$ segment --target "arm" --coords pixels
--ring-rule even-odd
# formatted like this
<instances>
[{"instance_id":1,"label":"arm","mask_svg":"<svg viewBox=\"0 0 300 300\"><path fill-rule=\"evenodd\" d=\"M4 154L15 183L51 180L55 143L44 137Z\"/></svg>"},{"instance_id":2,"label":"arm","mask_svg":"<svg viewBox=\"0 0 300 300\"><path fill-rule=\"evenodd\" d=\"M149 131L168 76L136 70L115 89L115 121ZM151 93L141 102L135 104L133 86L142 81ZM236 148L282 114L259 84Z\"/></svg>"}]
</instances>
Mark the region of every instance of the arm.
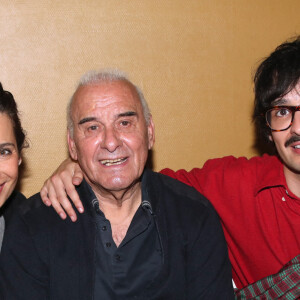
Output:
<instances>
[{"instance_id":1,"label":"arm","mask_svg":"<svg viewBox=\"0 0 300 300\"><path fill-rule=\"evenodd\" d=\"M46 180L40 192L41 197L44 203L48 206L52 205L56 212L60 215L62 219L66 219L66 213L71 217L72 221L76 221L77 217L67 196L69 196L77 208L79 212L83 213L83 206L79 198L74 186L80 184L83 178L82 172L78 164L69 158L62 162L55 172ZM218 190L224 176L224 172L233 161L237 161L232 156L225 159L218 159L210 160L201 168L195 168L190 171L183 170L174 171L170 169L163 169L160 173L167 175L184 183L193 187L208 198L213 200L217 199L215 193L211 195L212 192ZM236 181L232 179L225 184L231 192L233 183L234 186ZM224 189L220 196L224 197ZM227 178L233 178L231 173ZM238 162L236 167L240 169ZM216 183L217 181L218 189L216 189ZM214 181L210 179L214 177Z\"/></svg>"},{"instance_id":2,"label":"arm","mask_svg":"<svg viewBox=\"0 0 300 300\"><path fill-rule=\"evenodd\" d=\"M234 292L233 294L231 267L228 256L226 243L218 216L212 207L208 205L207 210L202 218L195 221L194 230L196 230L196 234L194 238L194 242L188 246L187 267L187 299L221 299L223 300L234 299ZM200 217L201 212L197 213Z\"/></svg>"},{"instance_id":3,"label":"arm","mask_svg":"<svg viewBox=\"0 0 300 300\"><path fill-rule=\"evenodd\" d=\"M54 172L44 183L43 187L41 188L40 195L45 205L52 206L62 219L66 219L67 215L68 215L74 223L77 219L77 217L68 197L68 195L79 212L82 213L84 209L77 193L74 185L79 185L83 178L83 174L79 165L70 158L68 158L62 162L58 168ZM163 169L161 173L181 181L189 185L194 186L197 190L201 190L197 183L198 182L197 177L195 181L195 176L191 176L190 173L184 170L180 170L176 172L170 169Z\"/></svg>"},{"instance_id":4,"label":"arm","mask_svg":"<svg viewBox=\"0 0 300 300\"><path fill-rule=\"evenodd\" d=\"M83 178L83 174L78 164L69 158L62 162L58 168L54 172L45 182L40 192L41 198L45 205L52 206L62 219L66 219L66 212L73 222L77 221L77 217L68 197L68 195L80 213L85 211L77 193L74 185L79 185ZM201 191L201 187L198 183L202 181L197 180L197 176L200 176L201 169L194 169L198 173L193 175L185 170L180 170L176 172L170 169L164 169L159 172L192 186L199 191Z\"/></svg>"},{"instance_id":5,"label":"arm","mask_svg":"<svg viewBox=\"0 0 300 300\"><path fill-rule=\"evenodd\" d=\"M73 209L67 196L69 196L80 213L84 212L83 206L75 189L75 185L79 185L83 179L83 175L79 165L75 162L69 158L64 161L61 164L49 178L45 182L40 192L41 197L45 205L50 206L52 205L53 207L63 220L66 218L66 212L73 222L77 220L76 214Z\"/></svg>"}]
</instances>

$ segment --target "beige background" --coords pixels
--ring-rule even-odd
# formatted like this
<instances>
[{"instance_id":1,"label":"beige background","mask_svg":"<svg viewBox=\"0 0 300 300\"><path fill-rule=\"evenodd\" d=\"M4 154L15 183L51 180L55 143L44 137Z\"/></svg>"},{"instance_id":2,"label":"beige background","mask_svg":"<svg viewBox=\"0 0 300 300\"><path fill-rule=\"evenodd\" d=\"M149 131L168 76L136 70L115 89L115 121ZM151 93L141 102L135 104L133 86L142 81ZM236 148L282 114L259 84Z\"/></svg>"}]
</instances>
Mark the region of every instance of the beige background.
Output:
<instances>
[{"instance_id":1,"label":"beige background","mask_svg":"<svg viewBox=\"0 0 300 300\"><path fill-rule=\"evenodd\" d=\"M165 167L190 169L195 166L201 166L206 159L230 154L249 157L257 154L253 148L253 126L251 122L253 95L252 77L257 63L278 45L289 37L300 34L300 0L294 0L126 0L77 0L27 1L1 0L0 7L1 38L0 43L0 79L6 89L14 94L22 114L22 121L30 140L30 147L24 153L27 168L22 181L21 191L28 195L38 191L44 180L67 155L65 136L65 107L79 77L88 70L106 67L116 67L127 71L131 79L143 89L151 107L156 125L157 139L153 154L154 170Z\"/></svg>"}]
</instances>

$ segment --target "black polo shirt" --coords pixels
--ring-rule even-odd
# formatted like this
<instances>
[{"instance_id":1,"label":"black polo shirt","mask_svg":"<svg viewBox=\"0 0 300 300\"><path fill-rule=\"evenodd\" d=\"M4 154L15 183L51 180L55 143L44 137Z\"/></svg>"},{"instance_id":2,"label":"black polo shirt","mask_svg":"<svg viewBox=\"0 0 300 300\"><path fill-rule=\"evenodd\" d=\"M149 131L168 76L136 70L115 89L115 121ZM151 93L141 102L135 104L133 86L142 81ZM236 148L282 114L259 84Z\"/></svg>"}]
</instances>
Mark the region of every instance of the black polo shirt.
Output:
<instances>
[{"instance_id":1,"label":"black polo shirt","mask_svg":"<svg viewBox=\"0 0 300 300\"><path fill-rule=\"evenodd\" d=\"M156 277L160 270L162 265L162 256L158 233L154 218L150 210L144 208L140 205L133 218L125 237L118 248L113 240L111 226L109 221L97 205L98 201L96 197L91 200L91 204L94 208L93 213L96 229L95 254L95 263L96 267L94 287L94 299L134 299L136 295L141 293L152 281Z\"/></svg>"}]
</instances>

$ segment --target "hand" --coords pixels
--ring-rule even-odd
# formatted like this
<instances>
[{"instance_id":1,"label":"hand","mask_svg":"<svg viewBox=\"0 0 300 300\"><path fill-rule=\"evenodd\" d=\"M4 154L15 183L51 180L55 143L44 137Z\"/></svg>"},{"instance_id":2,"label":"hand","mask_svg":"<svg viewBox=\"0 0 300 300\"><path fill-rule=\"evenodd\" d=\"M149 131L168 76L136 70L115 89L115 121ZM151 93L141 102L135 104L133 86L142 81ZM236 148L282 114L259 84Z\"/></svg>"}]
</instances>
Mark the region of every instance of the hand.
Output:
<instances>
[{"instance_id":1,"label":"hand","mask_svg":"<svg viewBox=\"0 0 300 300\"><path fill-rule=\"evenodd\" d=\"M83 174L78 164L69 158L64 161L61 164L54 172L45 182L40 192L41 198L45 205L50 206L52 205L53 207L63 220L67 217L66 212L74 223L77 219L76 214L67 196L68 195L70 197L78 211L81 213L84 211L82 203L78 195L74 185L78 185L82 182L83 178Z\"/></svg>"}]
</instances>

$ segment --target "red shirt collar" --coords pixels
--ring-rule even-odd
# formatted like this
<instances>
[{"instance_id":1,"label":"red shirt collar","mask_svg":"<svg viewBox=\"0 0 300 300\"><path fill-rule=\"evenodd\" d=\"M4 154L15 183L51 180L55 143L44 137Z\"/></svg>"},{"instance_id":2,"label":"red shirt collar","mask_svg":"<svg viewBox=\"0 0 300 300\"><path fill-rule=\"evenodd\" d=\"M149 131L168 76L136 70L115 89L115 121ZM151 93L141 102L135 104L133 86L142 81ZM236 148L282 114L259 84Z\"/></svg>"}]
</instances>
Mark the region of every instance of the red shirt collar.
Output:
<instances>
[{"instance_id":1,"label":"red shirt collar","mask_svg":"<svg viewBox=\"0 0 300 300\"><path fill-rule=\"evenodd\" d=\"M256 195L261 191L268 188L276 187L281 186L288 190L288 189L283 169L283 164L280 159L276 156L270 156L264 153L263 158L264 156L263 165L264 171L257 174L257 178L256 185L254 189L255 195ZM259 167L256 169L261 170Z\"/></svg>"}]
</instances>

